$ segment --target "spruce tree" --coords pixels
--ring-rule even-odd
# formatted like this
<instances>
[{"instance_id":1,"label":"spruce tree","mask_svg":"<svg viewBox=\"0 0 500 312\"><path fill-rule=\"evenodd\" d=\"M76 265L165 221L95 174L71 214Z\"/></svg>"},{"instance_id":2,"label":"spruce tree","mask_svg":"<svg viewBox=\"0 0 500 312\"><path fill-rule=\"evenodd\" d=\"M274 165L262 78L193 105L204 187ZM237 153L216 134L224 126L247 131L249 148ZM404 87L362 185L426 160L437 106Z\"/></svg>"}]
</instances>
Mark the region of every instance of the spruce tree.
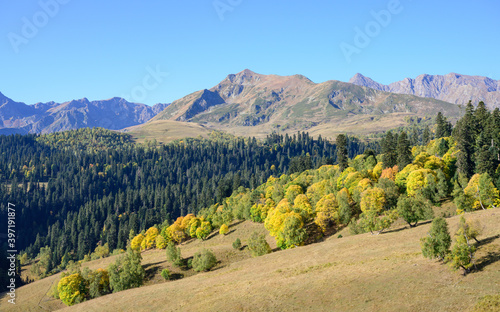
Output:
<instances>
[{"instance_id":1,"label":"spruce tree","mask_svg":"<svg viewBox=\"0 0 500 312\"><path fill-rule=\"evenodd\" d=\"M397 146L397 163L399 170L401 170L409 164L411 163L412 157L410 147L410 143L407 138L407 135L405 131L402 131L399 136Z\"/></svg>"},{"instance_id":2,"label":"spruce tree","mask_svg":"<svg viewBox=\"0 0 500 312\"><path fill-rule=\"evenodd\" d=\"M382 156L383 167L386 168L392 167L396 165L397 163L397 140L395 140L394 135L393 137L392 131L388 131L382 143L382 148L383 158Z\"/></svg>"},{"instance_id":3,"label":"spruce tree","mask_svg":"<svg viewBox=\"0 0 500 312\"><path fill-rule=\"evenodd\" d=\"M348 158L347 143L347 139L346 135L342 134L339 134L336 139L336 144L337 162L342 172L344 170L348 167Z\"/></svg>"},{"instance_id":4,"label":"spruce tree","mask_svg":"<svg viewBox=\"0 0 500 312\"><path fill-rule=\"evenodd\" d=\"M474 172L474 159L473 161L474 147L473 143L474 141L474 109L470 100L466 107L466 111L464 116L457 125L456 134L457 147L458 151L457 156L457 169L468 178L472 176Z\"/></svg>"},{"instance_id":5,"label":"spruce tree","mask_svg":"<svg viewBox=\"0 0 500 312\"><path fill-rule=\"evenodd\" d=\"M426 125L426 126L423 133L422 143L424 146L428 144L429 143L431 139L431 135L430 130L428 125Z\"/></svg>"}]
</instances>

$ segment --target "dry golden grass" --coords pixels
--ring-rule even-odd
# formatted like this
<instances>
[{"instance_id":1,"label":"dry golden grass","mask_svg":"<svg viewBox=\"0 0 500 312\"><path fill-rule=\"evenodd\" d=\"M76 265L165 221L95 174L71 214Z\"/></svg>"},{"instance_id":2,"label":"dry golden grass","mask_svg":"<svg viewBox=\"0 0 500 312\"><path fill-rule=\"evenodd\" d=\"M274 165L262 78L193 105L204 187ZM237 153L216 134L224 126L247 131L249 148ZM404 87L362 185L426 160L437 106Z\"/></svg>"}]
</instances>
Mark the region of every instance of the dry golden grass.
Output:
<instances>
[{"instance_id":1,"label":"dry golden grass","mask_svg":"<svg viewBox=\"0 0 500 312\"><path fill-rule=\"evenodd\" d=\"M500 231L498 225L500 221L500 211L496 209L467 214L466 218L473 221L478 220L484 227L480 246L476 257L480 271L464 276L459 272L453 272L445 265L422 257L419 240L429 230L430 222L411 229L401 226L395 226L387 233L376 235L365 234L340 238L331 237L322 242L294 249L277 252L257 258L250 258L247 251L234 251L230 245L239 236L245 245L246 238L255 228L264 231L262 225L247 222L234 226L226 237L216 235L204 242L198 241L188 242L181 246L183 257L190 257L201 247L212 248L221 262L213 271L189 276L186 270L185 278L130 290L106 296L67 308L65 310L88 311L331 311L470 311L480 297L500 293ZM47 287L48 282L58 277L51 277L18 289L19 311L27 311L31 306L24 304L29 300L34 301L38 289ZM148 251L143 254L146 270L154 266L171 268L165 261L164 251ZM452 234L458 227L459 216L447 219ZM109 258L89 263L93 269L108 263L113 259Z\"/></svg>"},{"instance_id":2,"label":"dry golden grass","mask_svg":"<svg viewBox=\"0 0 500 312\"><path fill-rule=\"evenodd\" d=\"M207 137L211 130L201 125L195 123L165 120L156 120L144 124L131 127L124 129L123 131L131 135L134 141L138 143L143 143L147 140L151 141L155 139L159 142L164 143L168 143L177 139L181 139L187 137L196 137L200 135L203 137Z\"/></svg>"},{"instance_id":3,"label":"dry golden grass","mask_svg":"<svg viewBox=\"0 0 500 312\"><path fill-rule=\"evenodd\" d=\"M399 222L386 233L379 235L364 234L339 238L335 235L322 242L289 250L277 252L257 258L251 258L247 250L237 251L232 249L231 244L238 236L244 245L251 232L257 230L266 233L262 225L246 222L232 226L227 237L216 234L204 242L196 240L184 243L181 247L183 257L188 258L201 248L211 248L221 262L212 272L196 274L173 267L165 261L165 251L148 251L143 253L143 263L151 276L146 286L109 295L64 309L79 311L341 311L470 311L481 297L500 293L500 210L496 209L467 214L466 219L479 221L483 227L480 246L476 255L477 263L480 270L465 277L439 262L422 258L419 239L425 236L430 227L429 222L410 229ZM53 276L18 289L18 306L8 311L38 311L37 304L41 297L44 310L52 310L65 307L60 302L48 300L43 295L57 276ZM184 278L164 283L159 276L162 268L167 268L176 274L183 274ZM87 263L92 268L105 267L115 259L111 257ZM447 219L452 234L458 229L459 216ZM4 311L6 299L1 301L0 311ZM268 242L275 241L267 235Z\"/></svg>"}]
</instances>

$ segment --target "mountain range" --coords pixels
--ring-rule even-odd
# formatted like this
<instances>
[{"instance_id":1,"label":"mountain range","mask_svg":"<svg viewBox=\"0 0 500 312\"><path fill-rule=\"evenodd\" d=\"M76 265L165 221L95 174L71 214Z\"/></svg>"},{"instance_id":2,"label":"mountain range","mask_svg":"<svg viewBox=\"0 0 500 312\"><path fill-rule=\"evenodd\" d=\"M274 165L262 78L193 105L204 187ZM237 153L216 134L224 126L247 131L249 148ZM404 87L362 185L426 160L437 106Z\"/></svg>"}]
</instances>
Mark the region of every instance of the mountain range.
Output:
<instances>
[{"instance_id":1,"label":"mountain range","mask_svg":"<svg viewBox=\"0 0 500 312\"><path fill-rule=\"evenodd\" d=\"M358 73L349 80L349 83L374 89L384 91L401 94L407 94L437 99L451 103L461 105L466 104L470 99L475 106L479 101L483 101L490 109L500 107L500 80L494 80L490 78L481 76L471 76L452 73L445 75L429 75L425 74L417 76L415 79L409 78L386 85L381 84L373 80Z\"/></svg>"},{"instance_id":2,"label":"mountain range","mask_svg":"<svg viewBox=\"0 0 500 312\"><path fill-rule=\"evenodd\" d=\"M500 82L486 77L461 75L452 73L445 75L420 75L414 79L408 78L385 86L358 73L347 82L332 80L317 84L302 75L283 76L259 74L246 69L236 74L231 74L214 87L195 92L168 104L157 104L153 106L129 102L119 97L98 101L90 101L85 98L62 103L50 102L29 105L14 101L0 93L0 134L19 133L44 133L88 127L102 127L115 130L136 126L135 132L146 122L151 121L158 132L168 131L179 122L199 123L205 130L218 129L240 135L263 136L273 131L292 132L306 130L313 134L333 135L340 132L355 133L368 133L382 131L406 124L407 117L412 116L433 118L439 110L452 120L460 115L460 106L471 100L476 106L479 101L484 101L489 108L500 107Z\"/></svg>"},{"instance_id":3,"label":"mountain range","mask_svg":"<svg viewBox=\"0 0 500 312\"><path fill-rule=\"evenodd\" d=\"M164 109L169 104L157 104L152 107L144 104L135 103L131 103L122 98L115 97L107 100L94 101L90 101L86 98L61 103L51 102L28 105L24 103L14 101L0 93L0 134L23 133L45 133L89 127L100 127L115 130L144 123L149 120Z\"/></svg>"},{"instance_id":4,"label":"mountain range","mask_svg":"<svg viewBox=\"0 0 500 312\"><path fill-rule=\"evenodd\" d=\"M321 83L315 83L302 75L284 76L258 74L247 69L239 73L229 75L221 82L214 87L196 92L173 102L152 120L189 121L199 123L207 127L225 130L238 134L268 133L272 131L282 131L291 132L299 130L307 130L311 132L324 132L325 127L338 129L340 125L356 120L358 125L383 118L397 117L399 123L407 115L434 116L439 110L449 117L458 117L460 108L456 105L435 99L387 92L344 82L332 80ZM391 122L387 122L386 126L399 126ZM380 130L386 130L383 126Z\"/></svg>"}]
</instances>

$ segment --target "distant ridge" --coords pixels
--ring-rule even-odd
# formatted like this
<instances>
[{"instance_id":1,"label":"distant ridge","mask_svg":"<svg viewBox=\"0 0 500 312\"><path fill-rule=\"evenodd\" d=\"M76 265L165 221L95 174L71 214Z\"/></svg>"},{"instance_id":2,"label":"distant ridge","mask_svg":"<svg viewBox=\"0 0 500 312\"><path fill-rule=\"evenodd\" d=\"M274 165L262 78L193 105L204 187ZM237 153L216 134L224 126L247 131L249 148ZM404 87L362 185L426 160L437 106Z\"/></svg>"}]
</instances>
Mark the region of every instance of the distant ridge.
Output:
<instances>
[{"instance_id":1,"label":"distant ridge","mask_svg":"<svg viewBox=\"0 0 500 312\"><path fill-rule=\"evenodd\" d=\"M500 108L500 80L494 80L490 78L481 76L471 76L452 73L445 75L431 75L425 74L417 76L415 79L409 78L386 85L381 84L358 73L348 81L356 85L363 86L383 91L401 94L407 94L437 99L455 104L466 104L470 99L475 106L479 101L483 101L489 108Z\"/></svg>"},{"instance_id":2,"label":"distant ridge","mask_svg":"<svg viewBox=\"0 0 500 312\"><path fill-rule=\"evenodd\" d=\"M107 100L95 101L90 101L86 98L60 103L53 102L41 103L30 105L20 102L16 102L0 93L0 134L29 133L47 133L59 131L76 129L86 127L102 127L113 130L116 130L140 124L146 122L164 109L169 104L157 104L151 107L144 104L135 103L131 103L122 98L115 97Z\"/></svg>"}]
</instances>

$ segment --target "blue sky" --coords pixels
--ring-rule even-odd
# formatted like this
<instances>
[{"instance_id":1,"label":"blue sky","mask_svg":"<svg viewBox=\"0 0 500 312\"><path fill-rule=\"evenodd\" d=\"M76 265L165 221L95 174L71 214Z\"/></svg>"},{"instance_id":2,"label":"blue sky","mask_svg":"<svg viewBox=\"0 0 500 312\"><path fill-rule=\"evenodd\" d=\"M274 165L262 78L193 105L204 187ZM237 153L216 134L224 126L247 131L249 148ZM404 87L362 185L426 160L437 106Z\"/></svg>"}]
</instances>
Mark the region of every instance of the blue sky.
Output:
<instances>
[{"instance_id":1,"label":"blue sky","mask_svg":"<svg viewBox=\"0 0 500 312\"><path fill-rule=\"evenodd\" d=\"M40 101L64 101L86 97L92 101L119 96L151 105L159 102L166 103L198 90L212 87L228 75L248 68L258 73L283 75L302 74L317 82L334 79L347 82L357 71L384 84L421 74L446 74L452 72L500 79L500 64L498 56L500 49L500 2L496 0L463 1L371 0L348 1L248 0L162 0L132 1L32 0L14 1L0 0L0 92L15 100L30 104Z\"/></svg>"}]
</instances>

